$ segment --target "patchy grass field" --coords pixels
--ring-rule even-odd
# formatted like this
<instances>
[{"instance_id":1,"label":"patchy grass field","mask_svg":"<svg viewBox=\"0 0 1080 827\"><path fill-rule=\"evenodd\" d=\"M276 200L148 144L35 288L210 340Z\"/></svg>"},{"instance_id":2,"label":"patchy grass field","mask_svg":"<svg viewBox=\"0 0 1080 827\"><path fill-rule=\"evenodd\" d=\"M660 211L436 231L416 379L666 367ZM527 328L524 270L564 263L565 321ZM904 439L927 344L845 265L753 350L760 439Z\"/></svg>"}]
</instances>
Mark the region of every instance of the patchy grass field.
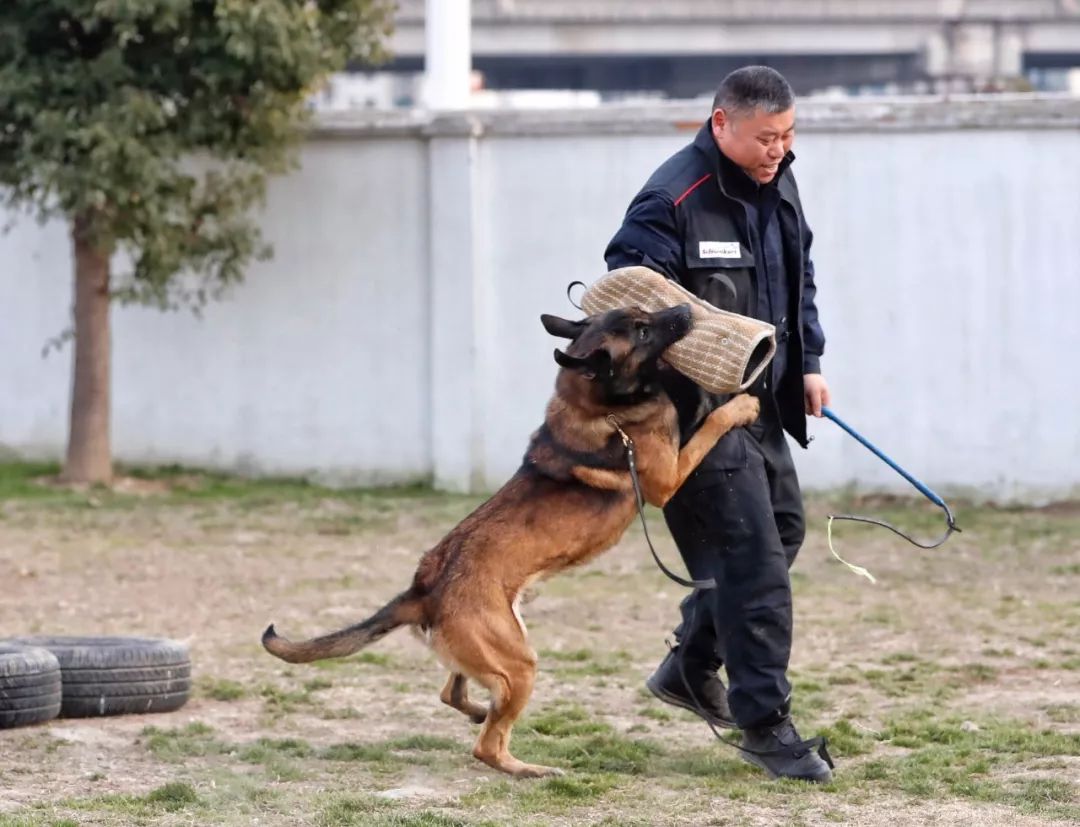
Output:
<instances>
[{"instance_id":1,"label":"patchy grass field","mask_svg":"<svg viewBox=\"0 0 1080 827\"><path fill-rule=\"evenodd\" d=\"M415 489L334 492L293 482L252 482L176 471L128 480L118 491L65 492L36 483L50 468L0 465L0 634L54 633L164 635L189 641L198 688L190 704L174 714L71 720L0 732L0 827L39 825L555 825L1027 825L1080 822L1080 509L1008 510L958 508L964 532L939 551L921 552L879 530L837 525L838 550L879 577L875 587L830 560L823 538L828 509L866 508L909 526L936 531L935 514L914 503L810 501L810 536L794 569L797 626L793 672L797 718L804 736L824 732L839 766L834 784L824 788L767 781L692 716L653 701L642 683L662 656L682 592L655 571L637 528L592 566L548 581L524 611L542 668L532 703L513 740L518 757L571 770L564 779L509 781L470 758L475 727L436 699L445 675L418 641L401 631L356 658L303 667L285 665L262 652L257 638L270 619L295 638L335 628L367 615L406 584L418 556L478 502ZM677 555L654 513L661 554L675 562Z\"/></svg>"}]
</instances>

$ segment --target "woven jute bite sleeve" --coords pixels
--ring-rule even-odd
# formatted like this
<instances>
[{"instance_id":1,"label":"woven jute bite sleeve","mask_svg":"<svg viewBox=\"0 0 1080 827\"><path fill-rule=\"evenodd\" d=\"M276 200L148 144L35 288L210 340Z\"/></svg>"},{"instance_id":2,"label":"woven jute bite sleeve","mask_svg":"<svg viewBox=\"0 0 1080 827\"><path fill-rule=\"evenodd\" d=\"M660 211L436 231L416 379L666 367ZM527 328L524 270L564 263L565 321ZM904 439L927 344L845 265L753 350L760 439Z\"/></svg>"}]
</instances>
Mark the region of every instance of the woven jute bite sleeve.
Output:
<instances>
[{"instance_id":1,"label":"woven jute bite sleeve","mask_svg":"<svg viewBox=\"0 0 1080 827\"><path fill-rule=\"evenodd\" d=\"M715 393L733 393L746 390L762 373L776 352L775 328L768 323L719 309L697 297L675 282L646 267L636 266L611 270L588 287L581 300L582 310L591 315L619 308L634 306L652 312L687 303L691 305L692 325L690 333L664 351L664 359L673 367L708 391Z\"/></svg>"}]
</instances>

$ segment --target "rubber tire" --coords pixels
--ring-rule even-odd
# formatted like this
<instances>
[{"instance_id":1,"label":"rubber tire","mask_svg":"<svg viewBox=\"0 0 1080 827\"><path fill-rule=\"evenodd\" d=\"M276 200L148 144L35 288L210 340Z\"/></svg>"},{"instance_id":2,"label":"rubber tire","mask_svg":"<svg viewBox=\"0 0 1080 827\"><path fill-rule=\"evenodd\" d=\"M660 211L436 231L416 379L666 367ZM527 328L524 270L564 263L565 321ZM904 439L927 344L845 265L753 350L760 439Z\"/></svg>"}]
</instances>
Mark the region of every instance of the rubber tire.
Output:
<instances>
[{"instance_id":1,"label":"rubber tire","mask_svg":"<svg viewBox=\"0 0 1080 827\"><path fill-rule=\"evenodd\" d=\"M173 681L138 682L78 683L64 682L63 694L65 698L82 697L114 696L121 697L135 695L163 695L191 691L191 679L184 678Z\"/></svg>"},{"instance_id":2,"label":"rubber tire","mask_svg":"<svg viewBox=\"0 0 1080 827\"><path fill-rule=\"evenodd\" d=\"M61 674L58 665L55 670L45 673L35 674L18 677L0 678L0 693L10 690L31 688L38 688L38 691L44 693L45 689L41 687L50 685L60 680Z\"/></svg>"},{"instance_id":3,"label":"rubber tire","mask_svg":"<svg viewBox=\"0 0 1080 827\"><path fill-rule=\"evenodd\" d=\"M191 686L191 664L186 646L174 640L131 637L38 637L15 639L20 643L29 643L49 649L59 661L63 684L63 700L60 713L62 717L93 717L109 715L173 711L183 706L189 698Z\"/></svg>"},{"instance_id":4,"label":"rubber tire","mask_svg":"<svg viewBox=\"0 0 1080 827\"><path fill-rule=\"evenodd\" d=\"M43 707L54 706L61 703L62 697L62 691L59 688L47 694L29 696L13 698L7 698L1 702L5 711L24 711L30 709L35 709Z\"/></svg>"},{"instance_id":5,"label":"rubber tire","mask_svg":"<svg viewBox=\"0 0 1080 827\"><path fill-rule=\"evenodd\" d=\"M151 667L120 667L112 669L64 669L67 682L84 683L147 682L190 680L191 672L190 663Z\"/></svg>"},{"instance_id":6,"label":"rubber tire","mask_svg":"<svg viewBox=\"0 0 1080 827\"><path fill-rule=\"evenodd\" d=\"M61 711L61 717L71 718L80 717L94 717L124 714L137 714L171 712L179 709L187 702L189 695L188 690L170 694L154 694L119 696L77 697L64 696Z\"/></svg>"},{"instance_id":7,"label":"rubber tire","mask_svg":"<svg viewBox=\"0 0 1080 827\"><path fill-rule=\"evenodd\" d=\"M57 717L61 708L61 672L57 658L45 649L5 643L0 643L0 729L15 727L44 722Z\"/></svg>"},{"instance_id":8,"label":"rubber tire","mask_svg":"<svg viewBox=\"0 0 1080 827\"><path fill-rule=\"evenodd\" d=\"M16 700L31 697L42 697L62 692L62 683L60 673L58 669L48 682L25 686L0 688L0 707L4 706L8 700Z\"/></svg>"},{"instance_id":9,"label":"rubber tire","mask_svg":"<svg viewBox=\"0 0 1080 827\"><path fill-rule=\"evenodd\" d=\"M0 641L0 679L19 680L40 675L47 675L60 668L58 659L44 648L13 641Z\"/></svg>"},{"instance_id":10,"label":"rubber tire","mask_svg":"<svg viewBox=\"0 0 1080 827\"><path fill-rule=\"evenodd\" d=\"M62 705L58 701L57 703L26 710L0 711L0 729L12 728L47 722L58 717Z\"/></svg>"}]
</instances>

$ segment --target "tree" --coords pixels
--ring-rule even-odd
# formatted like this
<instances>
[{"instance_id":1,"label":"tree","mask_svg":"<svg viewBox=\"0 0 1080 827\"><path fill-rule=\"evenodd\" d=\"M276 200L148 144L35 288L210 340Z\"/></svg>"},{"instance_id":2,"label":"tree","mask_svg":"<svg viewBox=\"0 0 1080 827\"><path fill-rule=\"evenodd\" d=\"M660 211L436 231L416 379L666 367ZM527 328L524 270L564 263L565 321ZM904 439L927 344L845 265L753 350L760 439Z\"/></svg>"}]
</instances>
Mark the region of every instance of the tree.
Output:
<instances>
[{"instance_id":1,"label":"tree","mask_svg":"<svg viewBox=\"0 0 1080 827\"><path fill-rule=\"evenodd\" d=\"M390 27L393 0L4 0L0 5L0 202L44 219L61 216L69 222L74 258L74 360L69 437L63 477L73 482L108 482L112 474L110 438L110 302L199 308L242 277L244 264L268 253L250 211L262 199L268 176L296 165L296 147L304 130L307 98L324 76L351 61L377 62ZM114 258L129 262L122 273L111 272Z\"/></svg>"}]
</instances>

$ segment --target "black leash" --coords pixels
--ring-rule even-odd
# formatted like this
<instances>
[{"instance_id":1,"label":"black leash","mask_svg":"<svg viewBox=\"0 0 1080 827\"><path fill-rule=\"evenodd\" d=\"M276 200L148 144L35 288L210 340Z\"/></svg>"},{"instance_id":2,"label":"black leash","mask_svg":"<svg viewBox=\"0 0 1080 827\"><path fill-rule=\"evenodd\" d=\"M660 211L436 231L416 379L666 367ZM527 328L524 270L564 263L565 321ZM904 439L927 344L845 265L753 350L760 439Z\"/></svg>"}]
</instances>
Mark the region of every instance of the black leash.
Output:
<instances>
[{"instance_id":1,"label":"black leash","mask_svg":"<svg viewBox=\"0 0 1080 827\"><path fill-rule=\"evenodd\" d=\"M587 288L583 281L572 281L567 288L567 296L568 300L575 308L584 312L584 311L581 305L574 301L571 295L571 291L577 286L581 286L583 288Z\"/></svg>"},{"instance_id":2,"label":"black leash","mask_svg":"<svg viewBox=\"0 0 1080 827\"><path fill-rule=\"evenodd\" d=\"M714 578L700 580L683 578L667 568L658 555L653 546L648 530L644 509L644 499L641 489L636 462L636 453L633 441L621 427L613 414L608 414L607 419L618 432L627 451L629 469L635 493L637 508L647 544L654 560L662 572L673 581L685 587L695 589L711 589L716 587L716 582Z\"/></svg>"},{"instance_id":3,"label":"black leash","mask_svg":"<svg viewBox=\"0 0 1080 827\"><path fill-rule=\"evenodd\" d=\"M811 751L815 751L831 770L836 767L827 749L827 739L823 736L816 736L781 748L770 750L753 750L737 742L724 737L715 724L709 718L686 676L684 660L680 654L676 654L679 671L683 684L696 708L700 717L704 720L718 741L746 754L762 757L784 757L789 756L797 760L802 758ZM694 625L698 608L695 603L692 612L690 626ZM669 641L665 641L670 651L675 651Z\"/></svg>"},{"instance_id":4,"label":"black leash","mask_svg":"<svg viewBox=\"0 0 1080 827\"><path fill-rule=\"evenodd\" d=\"M693 689L685 673L685 665L681 654L676 654L681 680L700 716L708 725L718 741L744 753L761 757L791 756L797 760L814 749L831 770L835 764L827 750L827 742L824 736L819 736L777 749L764 751L754 750L724 737L711 720ZM659 557L651 541L644 510L644 499L637 470L635 446L632 439L621 427L613 413L606 417L619 434L626 449L629 469L636 499L637 508L647 544L654 560L661 571L670 579L687 588L706 590L716 588L716 578L697 580L683 578L669 570ZM695 603L691 618L691 627L695 623L698 607ZM669 641L665 641L670 651L675 651Z\"/></svg>"}]
</instances>

